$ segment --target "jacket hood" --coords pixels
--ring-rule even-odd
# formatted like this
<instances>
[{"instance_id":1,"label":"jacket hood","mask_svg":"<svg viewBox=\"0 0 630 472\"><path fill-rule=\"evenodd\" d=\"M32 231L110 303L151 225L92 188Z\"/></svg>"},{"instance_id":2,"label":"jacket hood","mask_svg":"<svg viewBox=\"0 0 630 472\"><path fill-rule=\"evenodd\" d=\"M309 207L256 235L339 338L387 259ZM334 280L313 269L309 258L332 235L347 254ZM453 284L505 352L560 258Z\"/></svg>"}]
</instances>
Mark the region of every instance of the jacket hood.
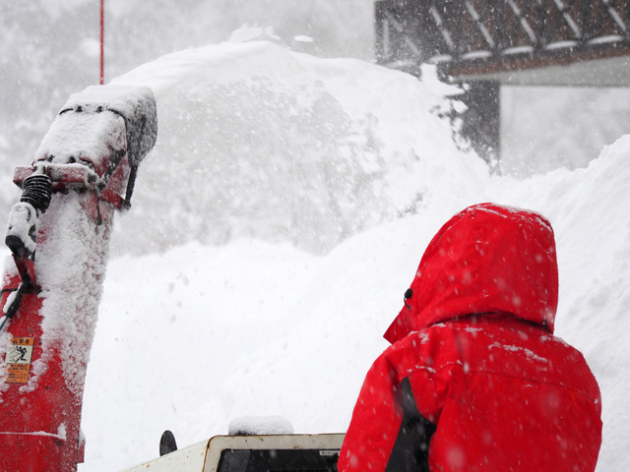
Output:
<instances>
[{"instance_id":1,"label":"jacket hood","mask_svg":"<svg viewBox=\"0 0 630 472\"><path fill-rule=\"evenodd\" d=\"M553 333L558 297L558 275L554 234L550 224L544 217L529 211L486 203L467 208L449 220L432 239L424 253L402 309L384 336L392 344L410 333L447 320L475 314L506 313L522 320L542 326Z\"/></svg>"}]
</instances>

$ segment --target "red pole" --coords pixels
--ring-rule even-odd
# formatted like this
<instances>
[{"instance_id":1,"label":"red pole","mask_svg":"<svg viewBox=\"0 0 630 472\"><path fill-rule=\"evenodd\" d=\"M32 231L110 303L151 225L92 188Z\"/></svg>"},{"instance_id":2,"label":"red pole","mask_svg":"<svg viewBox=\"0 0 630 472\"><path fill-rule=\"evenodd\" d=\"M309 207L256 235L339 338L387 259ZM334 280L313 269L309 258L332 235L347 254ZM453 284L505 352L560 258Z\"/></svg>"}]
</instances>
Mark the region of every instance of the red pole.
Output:
<instances>
[{"instance_id":1,"label":"red pole","mask_svg":"<svg viewBox=\"0 0 630 472\"><path fill-rule=\"evenodd\" d=\"M100 0L100 85L104 85L104 0Z\"/></svg>"}]
</instances>

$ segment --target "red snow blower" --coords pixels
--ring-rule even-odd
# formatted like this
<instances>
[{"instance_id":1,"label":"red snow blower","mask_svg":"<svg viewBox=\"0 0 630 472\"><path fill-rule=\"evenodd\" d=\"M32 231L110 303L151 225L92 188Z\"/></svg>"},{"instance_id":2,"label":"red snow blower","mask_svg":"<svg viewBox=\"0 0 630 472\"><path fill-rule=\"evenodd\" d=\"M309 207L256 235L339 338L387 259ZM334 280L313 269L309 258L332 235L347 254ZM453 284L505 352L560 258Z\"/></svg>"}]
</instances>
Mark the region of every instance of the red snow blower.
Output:
<instances>
[{"instance_id":1,"label":"red snow blower","mask_svg":"<svg viewBox=\"0 0 630 472\"><path fill-rule=\"evenodd\" d=\"M0 439L1 443L0 470L16 472L72 472L83 459L84 440L80 431L81 412L86 369L93 338L107 259L113 214L118 210L128 209L139 164L154 145L157 137L157 120L155 100L149 88L108 86L91 87L72 97L59 113L44 138L32 166L15 168L14 181L22 190L21 200L11 209L5 240L13 255L6 260L2 288L0 322Z\"/></svg>"}]
</instances>

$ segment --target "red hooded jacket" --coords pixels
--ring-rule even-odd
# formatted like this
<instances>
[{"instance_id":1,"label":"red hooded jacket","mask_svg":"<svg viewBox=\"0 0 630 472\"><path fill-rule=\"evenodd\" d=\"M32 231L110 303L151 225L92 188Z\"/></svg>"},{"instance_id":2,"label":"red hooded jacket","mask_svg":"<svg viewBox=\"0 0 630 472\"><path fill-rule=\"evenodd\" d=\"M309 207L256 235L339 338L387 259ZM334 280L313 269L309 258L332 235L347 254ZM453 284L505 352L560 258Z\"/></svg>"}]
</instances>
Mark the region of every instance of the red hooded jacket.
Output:
<instances>
[{"instance_id":1,"label":"red hooded jacket","mask_svg":"<svg viewBox=\"0 0 630 472\"><path fill-rule=\"evenodd\" d=\"M401 311L384 336L393 344L375 361L364 381L338 461L339 472L395 472L402 471L497 472L594 471L601 442L601 400L598 385L581 353L553 335L555 313L558 299L558 278L554 236L550 223L536 213L490 204L470 206L447 222L431 241L424 254Z\"/></svg>"}]
</instances>

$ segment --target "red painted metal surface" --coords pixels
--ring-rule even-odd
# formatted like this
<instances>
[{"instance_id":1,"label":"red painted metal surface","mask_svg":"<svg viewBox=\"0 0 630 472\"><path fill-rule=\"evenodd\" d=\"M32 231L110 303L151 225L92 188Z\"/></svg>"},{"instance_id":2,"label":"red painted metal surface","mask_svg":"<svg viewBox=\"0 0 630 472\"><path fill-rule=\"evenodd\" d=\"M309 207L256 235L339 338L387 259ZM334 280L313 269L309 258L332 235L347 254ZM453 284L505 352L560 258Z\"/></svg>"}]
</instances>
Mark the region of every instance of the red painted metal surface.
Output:
<instances>
[{"instance_id":1,"label":"red painted metal surface","mask_svg":"<svg viewBox=\"0 0 630 472\"><path fill-rule=\"evenodd\" d=\"M0 471L25 472L72 472L83 459L83 442L80 431L82 400L85 375L80 376L79 386L73 389L68 386L60 349L68 347L51 346L47 353L42 350L42 339L45 334L42 327L42 289L35 277L36 272L30 259L14 255L17 271L8 271L2 282L2 294L0 300L0 312L4 313L4 308L24 278L19 273L28 274L35 285L25 293L14 317L9 320L4 330L10 331L11 337L8 341L14 349L8 346L4 364L4 389L1 393L0 412ZM94 180L94 172L84 166L49 164L43 171L51 177L55 192L70 192L78 200L88 219L95 226L110 223L129 174L129 165L125 156L109 181L109 185L99 185L100 179ZM37 238L38 246L46 244L48 230L54 225L65 224L54 219L43 222ZM17 167L13 179L18 186L35 171L36 167ZM46 371L38 374L37 382L32 382L34 363L46 356ZM32 351L29 366L13 362L20 353L19 349ZM82 363L76 369L85 371L87 366Z\"/></svg>"},{"instance_id":2,"label":"red painted metal surface","mask_svg":"<svg viewBox=\"0 0 630 472\"><path fill-rule=\"evenodd\" d=\"M2 443L2 454L0 454L0 470L18 472L66 472L76 470L76 465L79 461L80 426L82 395L74 395L66 386L58 353L55 349L48 364L48 370L40 378L36 389L32 391L24 391L26 383L8 383L8 389L2 393L3 402L0 406L0 436ZM36 291L24 295L18 312L10 323L11 334L16 338L34 340L32 362L42 357L41 341L42 335L40 309L43 302ZM19 275L15 275L3 281L3 290L16 288L20 281ZM11 290L3 291L0 307L4 307Z\"/></svg>"}]
</instances>

